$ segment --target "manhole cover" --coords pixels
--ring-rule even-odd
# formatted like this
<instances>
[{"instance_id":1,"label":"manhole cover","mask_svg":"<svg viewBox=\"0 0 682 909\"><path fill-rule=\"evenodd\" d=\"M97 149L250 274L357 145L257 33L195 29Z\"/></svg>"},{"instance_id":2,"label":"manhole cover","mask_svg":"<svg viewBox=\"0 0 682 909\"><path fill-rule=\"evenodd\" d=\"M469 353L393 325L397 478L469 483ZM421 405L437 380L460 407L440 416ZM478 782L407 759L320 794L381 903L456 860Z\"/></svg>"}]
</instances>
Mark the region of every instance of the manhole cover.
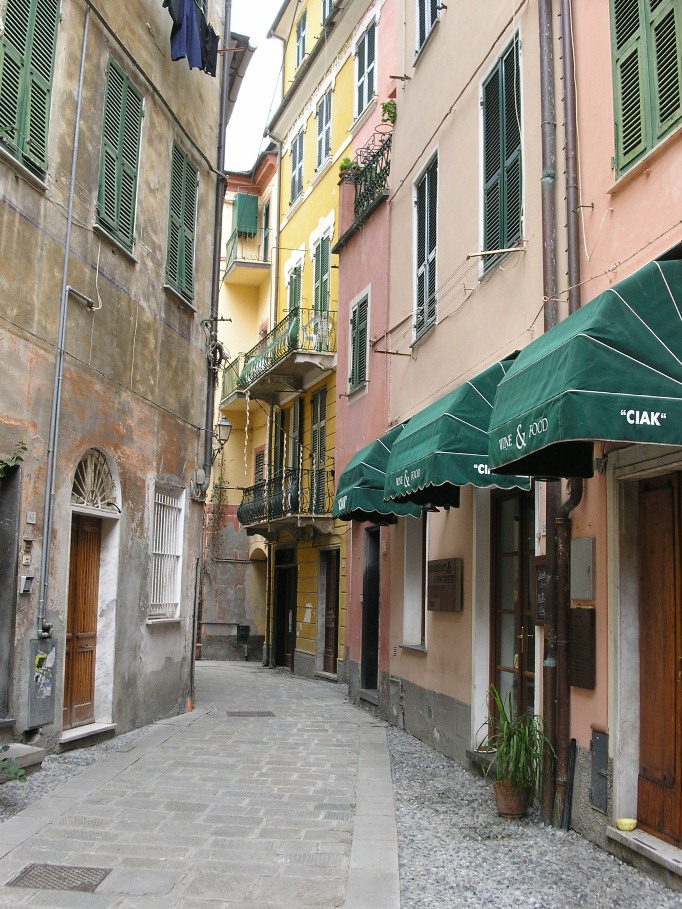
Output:
<instances>
[{"instance_id":1,"label":"manhole cover","mask_svg":"<svg viewBox=\"0 0 682 909\"><path fill-rule=\"evenodd\" d=\"M270 711L227 711L225 715L232 717L243 717L247 718L252 717L273 717L276 715Z\"/></svg>"},{"instance_id":2,"label":"manhole cover","mask_svg":"<svg viewBox=\"0 0 682 909\"><path fill-rule=\"evenodd\" d=\"M99 884L105 879L112 869L87 867L66 866L46 864L32 863L27 866L13 879L7 882L7 886L22 887L36 889L94 892Z\"/></svg>"}]
</instances>

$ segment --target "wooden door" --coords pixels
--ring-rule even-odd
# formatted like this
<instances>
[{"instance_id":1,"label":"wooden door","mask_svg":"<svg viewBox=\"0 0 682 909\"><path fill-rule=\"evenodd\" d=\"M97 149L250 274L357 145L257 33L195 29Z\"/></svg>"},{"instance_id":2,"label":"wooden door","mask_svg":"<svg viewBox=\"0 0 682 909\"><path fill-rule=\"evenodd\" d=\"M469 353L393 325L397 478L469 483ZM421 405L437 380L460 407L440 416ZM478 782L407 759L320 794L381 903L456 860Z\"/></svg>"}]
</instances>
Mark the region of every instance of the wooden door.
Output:
<instances>
[{"instance_id":1,"label":"wooden door","mask_svg":"<svg viewBox=\"0 0 682 909\"><path fill-rule=\"evenodd\" d=\"M95 518L74 514L72 520L66 643L63 720L63 728L83 725L94 721L94 693L99 577L101 538L101 522Z\"/></svg>"},{"instance_id":2,"label":"wooden door","mask_svg":"<svg viewBox=\"0 0 682 909\"><path fill-rule=\"evenodd\" d=\"M638 783L638 821L640 826L672 843L679 844L682 837L681 822L681 714L682 654L680 626L680 489L679 474L639 482L638 546L639 550L640 701L640 761Z\"/></svg>"},{"instance_id":3,"label":"wooden door","mask_svg":"<svg viewBox=\"0 0 682 909\"><path fill-rule=\"evenodd\" d=\"M376 690L378 686L379 633L379 620L380 562L379 554L380 540L380 533L378 528L365 529L362 619L361 685L364 690Z\"/></svg>"},{"instance_id":4,"label":"wooden door","mask_svg":"<svg viewBox=\"0 0 682 909\"><path fill-rule=\"evenodd\" d=\"M325 631L323 667L325 672L337 673L338 622L339 590L339 550L331 550L323 554L325 577Z\"/></svg>"},{"instance_id":5,"label":"wooden door","mask_svg":"<svg viewBox=\"0 0 682 909\"><path fill-rule=\"evenodd\" d=\"M274 613L275 665L284 666L293 670L296 639L297 568L295 563L296 553L295 549L282 549L275 552L274 586Z\"/></svg>"},{"instance_id":6,"label":"wooden door","mask_svg":"<svg viewBox=\"0 0 682 909\"><path fill-rule=\"evenodd\" d=\"M532 586L534 551L534 497L532 493L517 491L493 496L492 530L493 534L492 558L493 592L492 617L493 628L492 643L492 668L491 679L504 699L511 693L513 714L535 713L535 642L534 607Z\"/></svg>"}]
</instances>

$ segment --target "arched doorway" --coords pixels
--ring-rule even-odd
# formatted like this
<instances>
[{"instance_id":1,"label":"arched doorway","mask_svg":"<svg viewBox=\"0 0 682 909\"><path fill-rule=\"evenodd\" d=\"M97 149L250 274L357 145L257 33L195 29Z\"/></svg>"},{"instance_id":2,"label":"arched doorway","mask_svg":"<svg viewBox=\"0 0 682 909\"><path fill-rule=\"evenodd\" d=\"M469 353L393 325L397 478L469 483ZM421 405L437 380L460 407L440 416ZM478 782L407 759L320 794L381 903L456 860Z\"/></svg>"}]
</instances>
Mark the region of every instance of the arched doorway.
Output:
<instances>
[{"instance_id":1,"label":"arched doorway","mask_svg":"<svg viewBox=\"0 0 682 909\"><path fill-rule=\"evenodd\" d=\"M120 514L115 483L105 455L96 448L87 450L76 468L71 496L71 545L70 550L63 703L63 729L95 723L96 672L98 653L98 631L99 607L103 598L102 572L103 562L107 563L106 552L118 549L111 541L118 536L112 529Z\"/></svg>"}]
</instances>

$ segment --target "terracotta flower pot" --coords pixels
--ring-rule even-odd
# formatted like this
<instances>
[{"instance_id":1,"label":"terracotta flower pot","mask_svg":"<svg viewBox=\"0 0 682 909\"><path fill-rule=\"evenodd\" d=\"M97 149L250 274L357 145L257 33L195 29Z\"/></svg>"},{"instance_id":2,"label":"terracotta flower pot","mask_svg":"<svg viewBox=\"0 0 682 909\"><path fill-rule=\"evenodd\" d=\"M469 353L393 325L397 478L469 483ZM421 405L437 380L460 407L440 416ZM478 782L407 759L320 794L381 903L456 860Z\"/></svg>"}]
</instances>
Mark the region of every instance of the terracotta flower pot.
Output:
<instances>
[{"instance_id":1,"label":"terracotta flower pot","mask_svg":"<svg viewBox=\"0 0 682 909\"><path fill-rule=\"evenodd\" d=\"M528 791L525 789L520 790L512 787L508 781L504 780L496 780L493 784L495 794L496 806L498 815L510 818L519 818L526 815L528 808Z\"/></svg>"}]
</instances>

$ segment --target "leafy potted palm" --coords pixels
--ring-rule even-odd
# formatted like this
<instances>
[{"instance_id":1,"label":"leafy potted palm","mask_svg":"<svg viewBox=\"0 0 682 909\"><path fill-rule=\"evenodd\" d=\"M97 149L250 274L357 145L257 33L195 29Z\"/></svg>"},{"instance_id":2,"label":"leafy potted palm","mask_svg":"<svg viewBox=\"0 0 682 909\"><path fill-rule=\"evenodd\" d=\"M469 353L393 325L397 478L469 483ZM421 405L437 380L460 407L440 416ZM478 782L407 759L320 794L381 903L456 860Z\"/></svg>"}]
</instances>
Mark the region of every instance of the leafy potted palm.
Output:
<instances>
[{"instance_id":1,"label":"leafy potted palm","mask_svg":"<svg viewBox=\"0 0 682 909\"><path fill-rule=\"evenodd\" d=\"M493 773L496 804L498 814L505 817L521 817L526 814L529 803L535 796L546 753L553 753L552 746L544 734L541 717L522 714L514 716L511 693L503 698L495 686L491 685L488 691L488 732L480 748L495 752L494 760L485 768L486 775Z\"/></svg>"}]
</instances>

